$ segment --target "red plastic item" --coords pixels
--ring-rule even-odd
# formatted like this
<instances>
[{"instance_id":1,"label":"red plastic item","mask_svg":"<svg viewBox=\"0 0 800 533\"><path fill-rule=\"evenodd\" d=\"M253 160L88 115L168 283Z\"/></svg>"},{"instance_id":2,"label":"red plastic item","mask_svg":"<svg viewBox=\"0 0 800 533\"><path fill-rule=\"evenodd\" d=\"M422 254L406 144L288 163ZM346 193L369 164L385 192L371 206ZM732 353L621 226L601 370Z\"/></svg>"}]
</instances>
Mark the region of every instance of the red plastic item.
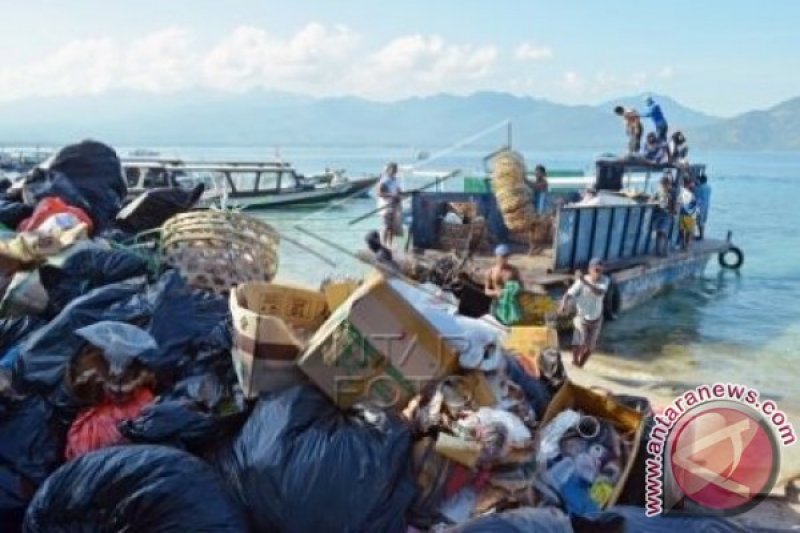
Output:
<instances>
[{"instance_id":1,"label":"red plastic item","mask_svg":"<svg viewBox=\"0 0 800 533\"><path fill-rule=\"evenodd\" d=\"M31 231L36 229L52 216L64 213L73 215L88 226L88 232L91 234L93 230L93 224L91 219L82 209L69 205L59 198L55 197L48 197L41 200L37 205L31 217L23 220L17 227L17 231Z\"/></svg>"},{"instance_id":2,"label":"red plastic item","mask_svg":"<svg viewBox=\"0 0 800 533\"><path fill-rule=\"evenodd\" d=\"M144 407L153 402L155 396L148 388L139 388L127 402L119 404L109 401L85 410L80 413L71 426L68 433L65 454L66 460L70 460L94 450L122 443L126 441L117 428L120 422L138 417Z\"/></svg>"}]
</instances>

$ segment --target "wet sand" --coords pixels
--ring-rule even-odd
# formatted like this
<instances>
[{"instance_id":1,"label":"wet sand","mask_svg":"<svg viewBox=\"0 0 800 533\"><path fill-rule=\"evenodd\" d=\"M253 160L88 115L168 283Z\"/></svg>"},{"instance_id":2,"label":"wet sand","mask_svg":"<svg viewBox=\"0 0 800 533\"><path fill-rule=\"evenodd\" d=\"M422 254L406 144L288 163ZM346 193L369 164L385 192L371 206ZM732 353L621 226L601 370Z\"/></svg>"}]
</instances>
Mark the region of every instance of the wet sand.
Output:
<instances>
[{"instance_id":1,"label":"wet sand","mask_svg":"<svg viewBox=\"0 0 800 533\"><path fill-rule=\"evenodd\" d=\"M576 368L569 363L571 355L563 351L562 356L566 364L566 368L569 379L582 386L605 389L618 393L637 395L648 397L655 408L662 408L668 405L680 394L687 388L669 380L656 381L649 377L626 371L617 358L603 353L594 354L582 369ZM756 530L760 528L776 528L780 530L800 531L800 502L789 502L785 497L785 488L788 481L794 477L800 476L800 445L796 441L794 445L782 448L781 465L779 476L772 493L767 499L752 510L733 519L749 530ZM794 428L796 433L800 432L800 412L790 410L779 405L787 415Z\"/></svg>"}]
</instances>

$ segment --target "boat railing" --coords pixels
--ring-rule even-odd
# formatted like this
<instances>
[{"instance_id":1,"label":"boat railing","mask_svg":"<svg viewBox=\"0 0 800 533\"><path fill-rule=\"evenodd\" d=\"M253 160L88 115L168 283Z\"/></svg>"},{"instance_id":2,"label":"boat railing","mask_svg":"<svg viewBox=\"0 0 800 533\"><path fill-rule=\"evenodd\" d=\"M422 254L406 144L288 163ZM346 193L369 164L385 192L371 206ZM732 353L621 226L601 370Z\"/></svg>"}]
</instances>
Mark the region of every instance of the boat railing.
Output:
<instances>
[{"instance_id":1,"label":"boat railing","mask_svg":"<svg viewBox=\"0 0 800 533\"><path fill-rule=\"evenodd\" d=\"M623 260L630 260L655 253L656 243L653 228L653 223L658 206L654 202L629 205L569 205L561 207L557 212L555 223L552 270L558 272L571 272L577 269L585 269L592 258L599 258L610 264L618 263ZM669 243L674 240L679 230L677 216L673 218L667 237Z\"/></svg>"}]
</instances>

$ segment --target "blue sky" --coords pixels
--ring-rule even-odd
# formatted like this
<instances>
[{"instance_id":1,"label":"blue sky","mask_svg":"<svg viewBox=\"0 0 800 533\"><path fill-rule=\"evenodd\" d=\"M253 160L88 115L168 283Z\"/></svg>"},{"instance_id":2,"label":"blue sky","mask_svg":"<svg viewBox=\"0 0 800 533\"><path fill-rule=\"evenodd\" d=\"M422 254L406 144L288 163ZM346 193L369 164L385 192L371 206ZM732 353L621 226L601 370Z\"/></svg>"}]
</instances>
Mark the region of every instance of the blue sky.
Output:
<instances>
[{"instance_id":1,"label":"blue sky","mask_svg":"<svg viewBox=\"0 0 800 533\"><path fill-rule=\"evenodd\" d=\"M727 115L771 105L800 94L800 1L676 0L669 2L561 0L548 1L405 0L391 3L375 1L165 0L118 1L74 0L67 2L32 0L4 5L0 44L5 53L0 70L0 101L25 97L99 93L121 89L174 93L200 87L234 92L259 87L307 93L318 96L352 94L383 100L442 92L467 93L477 90L502 90L570 103L595 103L617 96L651 91L669 94L685 104L716 114Z\"/></svg>"}]
</instances>

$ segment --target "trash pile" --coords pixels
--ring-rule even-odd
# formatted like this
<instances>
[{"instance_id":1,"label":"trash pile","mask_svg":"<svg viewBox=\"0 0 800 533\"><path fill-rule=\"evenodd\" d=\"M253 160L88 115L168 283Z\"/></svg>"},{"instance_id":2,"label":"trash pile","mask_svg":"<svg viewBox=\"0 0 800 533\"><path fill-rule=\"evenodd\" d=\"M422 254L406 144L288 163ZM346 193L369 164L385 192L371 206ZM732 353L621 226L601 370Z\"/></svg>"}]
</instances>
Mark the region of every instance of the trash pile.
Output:
<instances>
[{"instance_id":1,"label":"trash pile","mask_svg":"<svg viewBox=\"0 0 800 533\"><path fill-rule=\"evenodd\" d=\"M651 413L646 399L609 396L571 384L561 363L556 331L546 324L507 328L488 318L459 315L459 299L437 286L415 284L377 272L364 280L328 279L319 290L271 282L277 270L277 233L265 223L231 212L186 212L199 197L197 191L165 190L156 200L139 198L122 209L127 192L116 153L101 143L88 141L62 149L49 164L0 196L0 272L0 521L3 531L486 531L611 531L638 530L643 524L645 426ZM737 530L719 519L647 519L648 530L660 532L690 525ZM143 244L137 234L160 231L161 237Z\"/></svg>"}]
</instances>

